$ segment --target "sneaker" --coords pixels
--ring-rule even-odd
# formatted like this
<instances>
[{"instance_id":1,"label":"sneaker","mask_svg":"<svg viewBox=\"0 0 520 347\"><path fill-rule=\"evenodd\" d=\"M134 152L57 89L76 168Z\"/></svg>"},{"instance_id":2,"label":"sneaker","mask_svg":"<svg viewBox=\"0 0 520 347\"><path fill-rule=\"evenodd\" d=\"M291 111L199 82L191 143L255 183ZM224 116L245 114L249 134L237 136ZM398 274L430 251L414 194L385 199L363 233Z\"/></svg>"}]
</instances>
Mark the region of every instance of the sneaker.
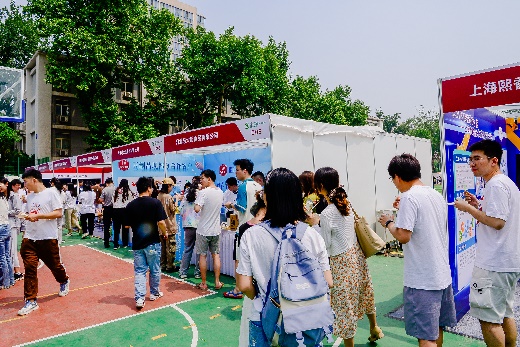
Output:
<instances>
[{"instance_id":1,"label":"sneaker","mask_svg":"<svg viewBox=\"0 0 520 347\"><path fill-rule=\"evenodd\" d=\"M154 301L164 296L163 292L158 292L158 294L150 294L150 301Z\"/></svg>"},{"instance_id":2,"label":"sneaker","mask_svg":"<svg viewBox=\"0 0 520 347\"><path fill-rule=\"evenodd\" d=\"M15 282L19 281L24 279L24 274L22 273L15 273L14 276Z\"/></svg>"},{"instance_id":3,"label":"sneaker","mask_svg":"<svg viewBox=\"0 0 520 347\"><path fill-rule=\"evenodd\" d=\"M145 305L145 300L144 298L140 298L136 300L136 308L138 309L142 309Z\"/></svg>"},{"instance_id":4,"label":"sneaker","mask_svg":"<svg viewBox=\"0 0 520 347\"><path fill-rule=\"evenodd\" d=\"M26 315L35 310L39 308L39 307L36 300L28 300L24 303L26 304L18 311L18 315L22 316Z\"/></svg>"},{"instance_id":5,"label":"sneaker","mask_svg":"<svg viewBox=\"0 0 520 347\"><path fill-rule=\"evenodd\" d=\"M195 274L194 277L196 279L200 279L201 277L201 275L199 274Z\"/></svg>"},{"instance_id":6,"label":"sneaker","mask_svg":"<svg viewBox=\"0 0 520 347\"><path fill-rule=\"evenodd\" d=\"M180 274L179 278L180 276L180 279L186 279L188 277L187 274Z\"/></svg>"},{"instance_id":7,"label":"sneaker","mask_svg":"<svg viewBox=\"0 0 520 347\"><path fill-rule=\"evenodd\" d=\"M60 290L58 295L61 297L62 297L66 296L69 292L70 279L68 279L65 283L61 284L60 285Z\"/></svg>"}]
</instances>

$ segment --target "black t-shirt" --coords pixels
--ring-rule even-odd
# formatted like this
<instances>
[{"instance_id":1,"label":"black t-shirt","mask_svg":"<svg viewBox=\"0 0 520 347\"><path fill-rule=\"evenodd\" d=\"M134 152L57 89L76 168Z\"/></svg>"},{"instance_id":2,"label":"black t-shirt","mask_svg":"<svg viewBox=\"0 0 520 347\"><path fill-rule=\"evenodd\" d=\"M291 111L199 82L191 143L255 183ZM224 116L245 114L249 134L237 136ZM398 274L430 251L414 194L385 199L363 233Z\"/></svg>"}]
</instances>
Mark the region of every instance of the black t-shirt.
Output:
<instances>
[{"instance_id":1,"label":"black t-shirt","mask_svg":"<svg viewBox=\"0 0 520 347\"><path fill-rule=\"evenodd\" d=\"M139 197L129 203L126 208L126 212L128 220L128 224L132 227L133 236L132 241L132 250L138 250L143 249L154 243L160 243L160 237L157 222L167 219L167 216L161 203L159 200L149 197Z\"/></svg>"},{"instance_id":2,"label":"black t-shirt","mask_svg":"<svg viewBox=\"0 0 520 347\"><path fill-rule=\"evenodd\" d=\"M240 225L239 229L237 246L240 246L240 242L241 238L245 231L253 226L254 225L249 224L249 222L243 223L245 224Z\"/></svg>"}]
</instances>

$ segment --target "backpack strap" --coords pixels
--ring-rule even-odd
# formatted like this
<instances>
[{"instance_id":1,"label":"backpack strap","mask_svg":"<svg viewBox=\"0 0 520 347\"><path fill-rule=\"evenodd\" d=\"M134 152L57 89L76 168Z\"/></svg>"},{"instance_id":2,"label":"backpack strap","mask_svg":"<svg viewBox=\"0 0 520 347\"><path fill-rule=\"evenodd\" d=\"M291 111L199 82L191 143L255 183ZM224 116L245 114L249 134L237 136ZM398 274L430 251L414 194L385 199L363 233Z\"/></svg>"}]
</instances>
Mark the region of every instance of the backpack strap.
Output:
<instances>
[{"instance_id":1,"label":"backpack strap","mask_svg":"<svg viewBox=\"0 0 520 347\"><path fill-rule=\"evenodd\" d=\"M265 221L261 223L258 225L262 227L267 231L276 239L278 243L281 242L282 238L282 237L281 233L277 230L272 228L269 221Z\"/></svg>"}]
</instances>

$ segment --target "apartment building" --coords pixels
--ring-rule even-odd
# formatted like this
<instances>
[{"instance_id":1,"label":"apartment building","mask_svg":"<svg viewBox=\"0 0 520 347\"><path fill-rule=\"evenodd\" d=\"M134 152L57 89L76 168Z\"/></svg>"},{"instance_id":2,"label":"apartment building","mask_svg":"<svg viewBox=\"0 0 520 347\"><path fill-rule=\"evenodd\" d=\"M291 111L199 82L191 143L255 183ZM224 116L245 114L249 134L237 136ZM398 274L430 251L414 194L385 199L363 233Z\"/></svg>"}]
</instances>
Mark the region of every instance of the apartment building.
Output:
<instances>
[{"instance_id":1,"label":"apartment building","mask_svg":"<svg viewBox=\"0 0 520 347\"><path fill-rule=\"evenodd\" d=\"M37 51L27 64L25 68L25 86L24 97L26 101L26 121L18 126L22 134L22 140L17 147L30 155L35 155L36 164L57 160L61 158L83 154L87 152L88 145L84 140L90 132L82 118L74 94L57 89L45 82L46 66L48 61L44 52ZM167 9L183 22L185 27L196 27L204 24L205 17L197 13L197 8L174 0L150 0L149 5L159 9ZM131 81L123 81L123 88L114 90L115 101L123 108L134 97L142 106L146 93L144 87ZM181 37L176 37L173 43L173 59L177 58L181 52L182 46ZM177 127L171 127L174 132Z\"/></svg>"}]
</instances>

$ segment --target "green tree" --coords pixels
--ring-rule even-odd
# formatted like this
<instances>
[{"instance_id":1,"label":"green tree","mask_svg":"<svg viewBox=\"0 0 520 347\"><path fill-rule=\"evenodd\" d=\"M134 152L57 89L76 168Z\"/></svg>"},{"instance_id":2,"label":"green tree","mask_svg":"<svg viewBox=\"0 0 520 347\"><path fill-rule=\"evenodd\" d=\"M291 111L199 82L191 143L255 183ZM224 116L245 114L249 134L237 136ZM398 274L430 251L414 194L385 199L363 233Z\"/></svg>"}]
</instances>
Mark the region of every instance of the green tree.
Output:
<instances>
[{"instance_id":1,"label":"green tree","mask_svg":"<svg viewBox=\"0 0 520 347\"><path fill-rule=\"evenodd\" d=\"M182 74L186 77L186 81L178 80L180 93L177 105L181 113L186 112L187 122L196 126L208 124L216 117L220 119L226 99L231 105L232 112L243 117L255 116L270 112L279 112L283 110L284 100L288 85L288 54L285 43L276 43L271 37L267 45L263 46L262 42L253 36L248 36L241 37L234 35L232 26L217 38L214 33L199 27L186 35L186 45L182 51L182 55L176 62Z\"/></svg>"},{"instance_id":2,"label":"green tree","mask_svg":"<svg viewBox=\"0 0 520 347\"><path fill-rule=\"evenodd\" d=\"M174 37L182 33L182 26L172 13L164 9L160 11L153 9L143 0L84 0L72 1L50 0L29 0L26 10L36 18L41 35L48 43L45 49L48 59L46 81L58 88L71 91L76 95L83 118L91 131L86 140L92 149L103 149L159 135L159 131L171 120L162 108L167 106L157 98L161 96L157 88L173 77L164 75L178 73L172 66L170 46ZM143 108L137 107L135 103L121 106L114 101L114 88L122 88L124 80L137 84L142 82L146 87L153 105L147 105Z\"/></svg>"},{"instance_id":3,"label":"green tree","mask_svg":"<svg viewBox=\"0 0 520 347\"><path fill-rule=\"evenodd\" d=\"M16 6L14 1L12 0L9 7L0 8L0 66L22 69L25 66L34 53L38 48L40 43L39 36L36 24L30 15L26 12L22 6Z\"/></svg>"},{"instance_id":4,"label":"green tree","mask_svg":"<svg viewBox=\"0 0 520 347\"><path fill-rule=\"evenodd\" d=\"M369 107L359 100L352 100L350 87L341 85L331 90L326 90L323 94L317 77L313 76L306 78L297 75L291 82L288 97L287 108L283 114L292 117L312 120L334 124L345 125L365 125L369 112Z\"/></svg>"},{"instance_id":5,"label":"green tree","mask_svg":"<svg viewBox=\"0 0 520 347\"><path fill-rule=\"evenodd\" d=\"M398 126L401 121L401 114L399 113L395 113L392 115L385 115L383 111L379 109L379 110L376 111L376 115L378 118L383 120L383 130L386 132L390 133L394 132L394 129Z\"/></svg>"},{"instance_id":6,"label":"green tree","mask_svg":"<svg viewBox=\"0 0 520 347\"><path fill-rule=\"evenodd\" d=\"M18 131L14 130L11 123L4 122L0 122L0 167L5 167L9 161L12 156L18 155L18 151L14 149L14 142L20 141L21 137ZM2 171L0 174L4 174Z\"/></svg>"},{"instance_id":7,"label":"green tree","mask_svg":"<svg viewBox=\"0 0 520 347\"><path fill-rule=\"evenodd\" d=\"M410 118L405 120L393 129L395 133L418 137L431 140L432 158L432 168L434 172L440 171L440 124L439 126L440 114L436 111L430 110L426 110L422 107L418 109L418 114Z\"/></svg>"}]
</instances>

